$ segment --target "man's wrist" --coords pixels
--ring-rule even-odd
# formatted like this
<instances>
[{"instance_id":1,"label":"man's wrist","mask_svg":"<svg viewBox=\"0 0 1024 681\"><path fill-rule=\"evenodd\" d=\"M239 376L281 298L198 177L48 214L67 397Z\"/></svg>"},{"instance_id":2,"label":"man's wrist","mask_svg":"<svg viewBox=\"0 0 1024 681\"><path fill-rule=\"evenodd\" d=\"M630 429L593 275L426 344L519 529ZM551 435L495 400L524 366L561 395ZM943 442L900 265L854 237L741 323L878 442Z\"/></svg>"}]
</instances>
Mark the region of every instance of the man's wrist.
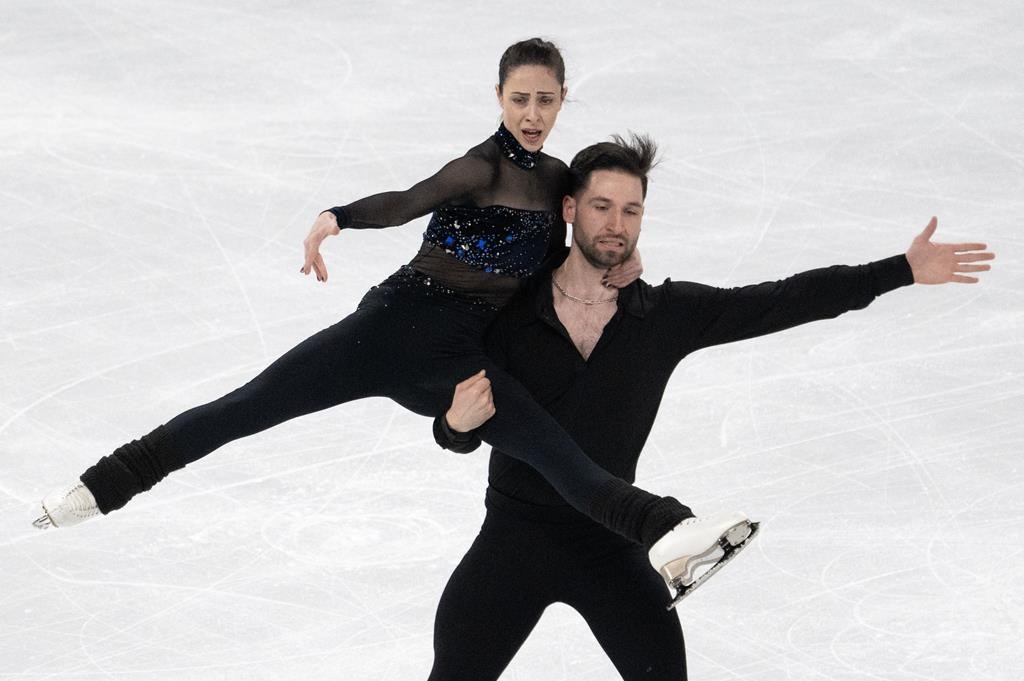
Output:
<instances>
[{"instance_id":1,"label":"man's wrist","mask_svg":"<svg viewBox=\"0 0 1024 681\"><path fill-rule=\"evenodd\" d=\"M469 453L476 450L482 442L473 431L466 433L460 433L453 431L447 421L444 414L435 417L433 428L434 439L440 447L459 453Z\"/></svg>"},{"instance_id":2,"label":"man's wrist","mask_svg":"<svg viewBox=\"0 0 1024 681\"><path fill-rule=\"evenodd\" d=\"M447 413L440 417L442 431L452 440L458 442L468 442L474 438L472 430L464 431L458 429L452 425Z\"/></svg>"},{"instance_id":3,"label":"man's wrist","mask_svg":"<svg viewBox=\"0 0 1024 681\"><path fill-rule=\"evenodd\" d=\"M879 296L901 287L915 284L915 279L913 269L904 253L870 263L869 264L874 279L873 283L874 295Z\"/></svg>"}]
</instances>

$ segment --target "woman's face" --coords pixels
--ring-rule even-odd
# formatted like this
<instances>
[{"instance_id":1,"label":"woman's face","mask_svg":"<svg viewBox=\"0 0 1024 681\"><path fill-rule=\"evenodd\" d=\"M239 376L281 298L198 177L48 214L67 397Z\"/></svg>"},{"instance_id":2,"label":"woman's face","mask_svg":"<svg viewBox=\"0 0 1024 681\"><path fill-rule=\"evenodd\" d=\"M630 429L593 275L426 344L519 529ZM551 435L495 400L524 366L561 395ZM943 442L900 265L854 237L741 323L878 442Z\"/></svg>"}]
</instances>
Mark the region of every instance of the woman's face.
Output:
<instances>
[{"instance_id":1,"label":"woman's face","mask_svg":"<svg viewBox=\"0 0 1024 681\"><path fill-rule=\"evenodd\" d=\"M496 88L504 125L527 151L536 152L541 148L554 125L561 107L566 91L558 82L550 68L540 65L523 65L511 70L507 76L504 85Z\"/></svg>"}]
</instances>

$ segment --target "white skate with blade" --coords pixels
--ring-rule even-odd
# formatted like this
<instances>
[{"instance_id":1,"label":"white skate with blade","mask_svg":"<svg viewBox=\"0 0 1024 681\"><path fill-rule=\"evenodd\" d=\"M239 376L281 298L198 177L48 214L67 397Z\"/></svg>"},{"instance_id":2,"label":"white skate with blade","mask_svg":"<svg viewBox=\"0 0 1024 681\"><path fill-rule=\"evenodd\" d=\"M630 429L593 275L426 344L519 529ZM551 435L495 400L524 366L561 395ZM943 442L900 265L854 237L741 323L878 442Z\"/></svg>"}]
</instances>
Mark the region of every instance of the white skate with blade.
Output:
<instances>
[{"instance_id":1,"label":"white skate with blade","mask_svg":"<svg viewBox=\"0 0 1024 681\"><path fill-rule=\"evenodd\" d=\"M751 522L743 513L734 512L685 519L654 544L649 553L649 559L652 565L676 593L667 609L672 609L688 595L720 569L751 541L758 532L759 523Z\"/></svg>"},{"instance_id":2,"label":"white skate with blade","mask_svg":"<svg viewBox=\"0 0 1024 681\"><path fill-rule=\"evenodd\" d=\"M60 488L52 492L43 499L42 504L43 514L33 522L33 526L43 530L53 527L65 527L79 524L93 517L100 515L95 499L87 487L83 483L79 482L71 487Z\"/></svg>"}]
</instances>

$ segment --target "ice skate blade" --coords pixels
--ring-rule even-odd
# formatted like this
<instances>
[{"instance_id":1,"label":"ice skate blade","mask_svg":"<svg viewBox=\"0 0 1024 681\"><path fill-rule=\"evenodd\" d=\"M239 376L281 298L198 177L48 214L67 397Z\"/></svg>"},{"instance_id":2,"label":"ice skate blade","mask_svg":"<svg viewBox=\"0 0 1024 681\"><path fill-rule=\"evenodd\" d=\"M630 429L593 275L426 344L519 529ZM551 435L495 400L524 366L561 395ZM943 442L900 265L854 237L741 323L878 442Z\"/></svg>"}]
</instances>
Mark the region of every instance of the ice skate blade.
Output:
<instances>
[{"instance_id":1,"label":"ice skate blade","mask_svg":"<svg viewBox=\"0 0 1024 681\"><path fill-rule=\"evenodd\" d=\"M45 513L31 523L36 528L40 530L45 530L54 527L53 523L50 517L47 513Z\"/></svg>"},{"instance_id":2,"label":"ice skate blade","mask_svg":"<svg viewBox=\"0 0 1024 681\"><path fill-rule=\"evenodd\" d=\"M683 584L681 577L672 580L671 585L677 591L676 595L665 609L672 610L686 597L716 573L738 553L749 544L752 539L758 534L760 522L751 522L741 524L731 529L719 540L719 544L723 550L723 556L716 564L691 583ZM733 540L744 534L746 536L736 544Z\"/></svg>"},{"instance_id":3,"label":"ice skate blade","mask_svg":"<svg viewBox=\"0 0 1024 681\"><path fill-rule=\"evenodd\" d=\"M724 550L717 542L703 553L684 557L665 564L659 572L668 583L688 584L694 581L694 576L699 569L707 565L713 565L721 561L724 556Z\"/></svg>"},{"instance_id":4,"label":"ice skate blade","mask_svg":"<svg viewBox=\"0 0 1024 681\"><path fill-rule=\"evenodd\" d=\"M745 519L723 532L715 542L702 553L683 556L665 564L658 570L667 584L689 584L693 582L698 571L705 566L714 565L724 559L725 553L749 538L752 532L750 521Z\"/></svg>"}]
</instances>

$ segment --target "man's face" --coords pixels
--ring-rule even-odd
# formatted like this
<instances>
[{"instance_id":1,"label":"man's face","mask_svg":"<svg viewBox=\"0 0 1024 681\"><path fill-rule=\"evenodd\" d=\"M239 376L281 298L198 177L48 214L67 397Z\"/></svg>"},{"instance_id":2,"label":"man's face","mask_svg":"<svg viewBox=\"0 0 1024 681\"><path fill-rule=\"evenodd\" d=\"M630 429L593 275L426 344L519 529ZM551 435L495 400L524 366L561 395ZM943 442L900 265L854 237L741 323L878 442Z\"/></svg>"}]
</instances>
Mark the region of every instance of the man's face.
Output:
<instances>
[{"instance_id":1,"label":"man's face","mask_svg":"<svg viewBox=\"0 0 1024 681\"><path fill-rule=\"evenodd\" d=\"M563 215L565 222L573 225L573 242L590 264L597 268L607 268L619 264L628 258L635 249L640 230L643 211L643 190L640 178L618 170L599 170L591 173L588 184L573 197L568 195L563 201Z\"/></svg>"}]
</instances>

